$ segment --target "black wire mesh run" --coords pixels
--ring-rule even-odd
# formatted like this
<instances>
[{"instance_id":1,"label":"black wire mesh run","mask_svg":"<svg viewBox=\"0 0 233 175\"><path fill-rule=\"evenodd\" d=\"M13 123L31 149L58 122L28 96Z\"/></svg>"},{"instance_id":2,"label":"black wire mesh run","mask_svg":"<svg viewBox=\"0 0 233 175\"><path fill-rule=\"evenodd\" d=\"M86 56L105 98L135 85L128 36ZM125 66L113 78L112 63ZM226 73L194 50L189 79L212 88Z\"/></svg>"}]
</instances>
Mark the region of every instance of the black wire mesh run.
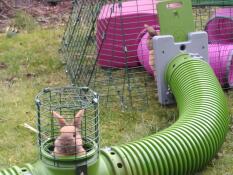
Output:
<instances>
[{"instance_id":1,"label":"black wire mesh run","mask_svg":"<svg viewBox=\"0 0 233 175\"><path fill-rule=\"evenodd\" d=\"M154 79L153 77L147 74L137 57L137 45L138 41L137 37L144 28L143 24L145 23L152 24L151 18L154 17L154 13L146 14L142 16L138 15L139 11L134 11L137 4L134 2L133 6L134 16L127 16L123 18L125 12L121 11L121 1L111 1L79 0L73 2L73 9L63 40L61 52L67 64L66 67L67 72L70 76L73 84L80 86L89 86L101 95L101 102L108 106L125 110L133 108L141 109L149 104L150 98L154 98L155 91L156 89ZM153 12L155 0L146 1L145 6ZM114 18L114 13L120 18ZM125 23L128 23L126 27ZM134 32L136 26L136 32Z\"/></svg>"},{"instance_id":2,"label":"black wire mesh run","mask_svg":"<svg viewBox=\"0 0 233 175\"><path fill-rule=\"evenodd\" d=\"M98 1L94 0L77 0L73 2L73 10L65 32L62 44L61 52L66 62L66 70L74 84L81 86L88 86L97 91L102 98L102 102L109 106L118 107L123 110L132 109L144 109L149 105L154 105L157 88L156 85L156 70L151 70L151 63L146 62L144 58L149 56L148 50L145 47L145 41L147 33L145 30L144 23L152 26L159 31L159 22L157 17L156 4L160 1L156 0L130 0L126 1L114 0L111 1L103 0ZM233 2L229 0L222 0L218 1L208 0L203 1L193 0L193 12L195 19L195 25L197 31L203 30L207 31L210 39L209 46L209 56L210 64L213 68L222 86L228 89L233 86L233 71L232 56L233 30L232 15L231 11Z\"/></svg>"},{"instance_id":3,"label":"black wire mesh run","mask_svg":"<svg viewBox=\"0 0 233 175\"><path fill-rule=\"evenodd\" d=\"M231 89L233 86L233 40L233 1L222 0L220 1L210 1L208 5L202 5L201 1L199 5L194 7L193 12L195 16L195 22L197 30L203 30L208 33L209 43L208 51L209 53L209 63L213 69L221 84L223 88L227 89ZM216 6L216 4L221 4L225 6Z\"/></svg>"},{"instance_id":4,"label":"black wire mesh run","mask_svg":"<svg viewBox=\"0 0 233 175\"><path fill-rule=\"evenodd\" d=\"M40 152L40 157L43 162L52 166L63 167L75 166L80 165L84 165L97 160L99 147L99 112L98 108L99 98L97 94L88 88L65 87L63 88L46 88L36 97L37 117L38 140Z\"/></svg>"},{"instance_id":5,"label":"black wire mesh run","mask_svg":"<svg viewBox=\"0 0 233 175\"><path fill-rule=\"evenodd\" d=\"M233 1L231 0L192 0L193 5L196 6L204 6L202 5L207 6L226 6L233 5Z\"/></svg>"}]
</instances>

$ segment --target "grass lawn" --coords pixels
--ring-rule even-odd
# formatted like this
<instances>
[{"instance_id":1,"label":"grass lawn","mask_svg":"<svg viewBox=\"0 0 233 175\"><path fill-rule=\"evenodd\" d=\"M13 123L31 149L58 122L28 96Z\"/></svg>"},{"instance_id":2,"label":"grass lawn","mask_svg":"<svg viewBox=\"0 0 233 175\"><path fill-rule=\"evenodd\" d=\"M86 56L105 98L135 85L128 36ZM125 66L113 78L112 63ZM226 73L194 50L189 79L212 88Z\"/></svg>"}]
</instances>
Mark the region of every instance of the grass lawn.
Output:
<instances>
[{"instance_id":1,"label":"grass lawn","mask_svg":"<svg viewBox=\"0 0 233 175\"><path fill-rule=\"evenodd\" d=\"M25 122L33 126L35 125L35 114L34 99L38 92L42 89L49 86L63 86L69 83L68 79L65 74L62 62L58 54L59 44L63 33L62 29L38 29L28 34L21 33L11 38L6 38L4 34L0 36L0 139L0 169L15 165L20 165L37 160L36 135L22 126ZM113 110L110 112L101 107L101 144L102 146L119 144L134 140L156 132L170 125L175 121L178 114L176 108L165 108L160 106L157 102L155 106L151 107L144 113L122 113ZM230 130L225 142L218 156L212 160L209 164L200 174L208 175L219 174L229 175L233 174L233 134ZM233 99L233 92L228 92L229 105L232 109Z\"/></svg>"},{"instance_id":2,"label":"grass lawn","mask_svg":"<svg viewBox=\"0 0 233 175\"><path fill-rule=\"evenodd\" d=\"M6 38L5 35L0 36L0 61L1 65L0 72L0 135L0 168L10 166L16 164L22 165L24 163L33 161L37 159L36 140L35 134L23 127L23 123L27 123L34 127L35 123L35 114L34 99L37 93L42 90L42 88L49 86L58 86L67 84L66 78L63 69L63 65L57 52L60 41L59 39L63 32L62 30L39 30L39 29L29 34L19 34L12 38Z\"/></svg>"}]
</instances>

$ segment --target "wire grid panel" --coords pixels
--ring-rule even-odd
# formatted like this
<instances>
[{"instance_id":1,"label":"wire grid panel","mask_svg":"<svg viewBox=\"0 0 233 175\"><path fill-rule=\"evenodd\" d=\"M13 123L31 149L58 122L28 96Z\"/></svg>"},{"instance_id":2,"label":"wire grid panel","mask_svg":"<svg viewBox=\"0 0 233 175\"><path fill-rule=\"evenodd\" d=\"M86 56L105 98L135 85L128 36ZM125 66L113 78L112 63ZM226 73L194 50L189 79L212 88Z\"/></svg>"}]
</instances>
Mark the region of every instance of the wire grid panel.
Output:
<instances>
[{"instance_id":1,"label":"wire grid panel","mask_svg":"<svg viewBox=\"0 0 233 175\"><path fill-rule=\"evenodd\" d=\"M82 161L90 155L98 158L99 142L99 125L98 98L97 94L87 88L66 87L64 88L57 88L53 89L49 88L44 89L36 98L37 114L38 141L40 148L40 157L42 161L52 166L63 167L70 166L70 164L65 162L73 162L76 167L78 162L86 162Z\"/></svg>"},{"instance_id":2,"label":"wire grid panel","mask_svg":"<svg viewBox=\"0 0 233 175\"><path fill-rule=\"evenodd\" d=\"M227 89L232 88L233 84L233 66L232 62L233 50L233 6L215 6L211 3L207 6L200 6L194 7L195 22L197 30L204 30L208 33L209 43L209 62L221 84L223 88ZM229 2L227 1L220 1L226 4Z\"/></svg>"},{"instance_id":3,"label":"wire grid panel","mask_svg":"<svg viewBox=\"0 0 233 175\"><path fill-rule=\"evenodd\" d=\"M155 84L153 76L147 74L137 57L137 51L140 38L144 36L145 32L144 24L152 25L157 24L157 19L154 14L156 1L154 0L121 2L115 1L110 2L104 1L81 1L74 3L73 10L63 40L62 53L67 63L67 70L74 84L81 86L88 86L100 93L102 102L108 105L119 107L124 110L130 107L138 108L147 105L150 100L151 94L155 94Z\"/></svg>"},{"instance_id":4,"label":"wire grid panel","mask_svg":"<svg viewBox=\"0 0 233 175\"><path fill-rule=\"evenodd\" d=\"M109 1L88 1L81 0L73 2L73 10L64 36L61 50L67 64L66 69L70 76L73 84L81 86L89 86L101 95L101 101L107 105L117 107L123 110L130 109L145 109L145 107L154 103L157 90L156 85L156 70L154 70L154 63L150 61L151 52L148 47L148 34L144 26L146 24L153 27L159 34L159 23L157 15L156 4L160 1L154 0ZM209 44L209 54L210 64L213 68L222 86L228 89L232 85L231 81L232 77L231 54L232 47L231 45L232 23L231 7L226 5L231 5L231 1L205 1L204 6L202 1L193 0L193 13L195 17L195 25L197 31L203 30L207 31L210 39ZM224 22L226 19L225 15L218 23L219 15L222 15L221 9L226 13L228 22ZM224 6L217 6L215 5L224 5Z\"/></svg>"},{"instance_id":5,"label":"wire grid panel","mask_svg":"<svg viewBox=\"0 0 233 175\"><path fill-rule=\"evenodd\" d=\"M229 6L233 5L233 1L231 0L192 0L193 5L196 6Z\"/></svg>"}]
</instances>

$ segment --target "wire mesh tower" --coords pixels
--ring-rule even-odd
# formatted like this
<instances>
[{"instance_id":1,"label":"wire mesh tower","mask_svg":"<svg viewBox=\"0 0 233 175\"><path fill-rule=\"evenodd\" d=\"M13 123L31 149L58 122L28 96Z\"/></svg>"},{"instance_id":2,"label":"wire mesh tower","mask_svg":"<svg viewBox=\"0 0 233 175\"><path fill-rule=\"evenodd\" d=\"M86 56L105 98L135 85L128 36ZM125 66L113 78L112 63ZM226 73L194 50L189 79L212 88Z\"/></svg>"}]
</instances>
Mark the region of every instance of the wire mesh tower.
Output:
<instances>
[{"instance_id":1,"label":"wire mesh tower","mask_svg":"<svg viewBox=\"0 0 233 175\"><path fill-rule=\"evenodd\" d=\"M119 107L123 110L134 108L135 109L142 109L155 102L156 86L155 78L157 72L148 60L150 52L148 51L147 44L148 35L145 29L145 24L152 26L159 34L159 24L156 6L159 0L145 0L113 1L77 0L73 2L73 10L63 39L61 52L66 62L66 71L70 76L73 84L81 86L88 86L100 93L103 103L110 106ZM210 63L223 87L229 88L231 85L231 53L232 47L230 42L232 26L230 21L227 26L217 23L211 24L211 20L218 18L219 12L224 7L227 11L228 20L232 21L231 10L232 2L227 0L217 1L201 1L193 0L193 12L195 19L196 30L206 30L210 36L216 36L217 38L210 39L209 51ZM211 33L211 31L224 31L227 27L229 35L219 40L217 36L222 36L222 33ZM227 38L227 43L221 42Z\"/></svg>"},{"instance_id":2,"label":"wire mesh tower","mask_svg":"<svg viewBox=\"0 0 233 175\"><path fill-rule=\"evenodd\" d=\"M46 164L53 166L64 168L78 166L82 167L94 162L97 160L99 151L99 110L98 108L99 98L97 94L88 88L65 87L63 88L46 88L36 97L37 117L38 141L40 153L40 159Z\"/></svg>"}]
</instances>

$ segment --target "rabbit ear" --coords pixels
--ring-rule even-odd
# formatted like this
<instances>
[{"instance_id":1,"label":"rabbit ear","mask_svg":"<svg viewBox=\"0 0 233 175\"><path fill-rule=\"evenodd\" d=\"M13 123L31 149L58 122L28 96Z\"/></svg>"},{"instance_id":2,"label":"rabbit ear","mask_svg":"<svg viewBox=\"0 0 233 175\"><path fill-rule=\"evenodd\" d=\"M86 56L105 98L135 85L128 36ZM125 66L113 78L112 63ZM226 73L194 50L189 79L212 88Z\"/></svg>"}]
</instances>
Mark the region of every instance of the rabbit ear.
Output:
<instances>
[{"instance_id":1,"label":"rabbit ear","mask_svg":"<svg viewBox=\"0 0 233 175\"><path fill-rule=\"evenodd\" d=\"M81 128L81 122L84 115L85 110L83 109L81 110L80 110L76 113L74 121L74 126L78 127L76 128Z\"/></svg>"},{"instance_id":2,"label":"rabbit ear","mask_svg":"<svg viewBox=\"0 0 233 175\"><path fill-rule=\"evenodd\" d=\"M149 34L151 38L152 37L157 35L157 34L156 30L151 26L150 26L146 24L144 26Z\"/></svg>"},{"instance_id":3,"label":"rabbit ear","mask_svg":"<svg viewBox=\"0 0 233 175\"><path fill-rule=\"evenodd\" d=\"M62 116L58 113L54 111L52 111L53 117L57 119L58 119L58 120L60 127L66 126L67 124L63 116Z\"/></svg>"}]
</instances>

